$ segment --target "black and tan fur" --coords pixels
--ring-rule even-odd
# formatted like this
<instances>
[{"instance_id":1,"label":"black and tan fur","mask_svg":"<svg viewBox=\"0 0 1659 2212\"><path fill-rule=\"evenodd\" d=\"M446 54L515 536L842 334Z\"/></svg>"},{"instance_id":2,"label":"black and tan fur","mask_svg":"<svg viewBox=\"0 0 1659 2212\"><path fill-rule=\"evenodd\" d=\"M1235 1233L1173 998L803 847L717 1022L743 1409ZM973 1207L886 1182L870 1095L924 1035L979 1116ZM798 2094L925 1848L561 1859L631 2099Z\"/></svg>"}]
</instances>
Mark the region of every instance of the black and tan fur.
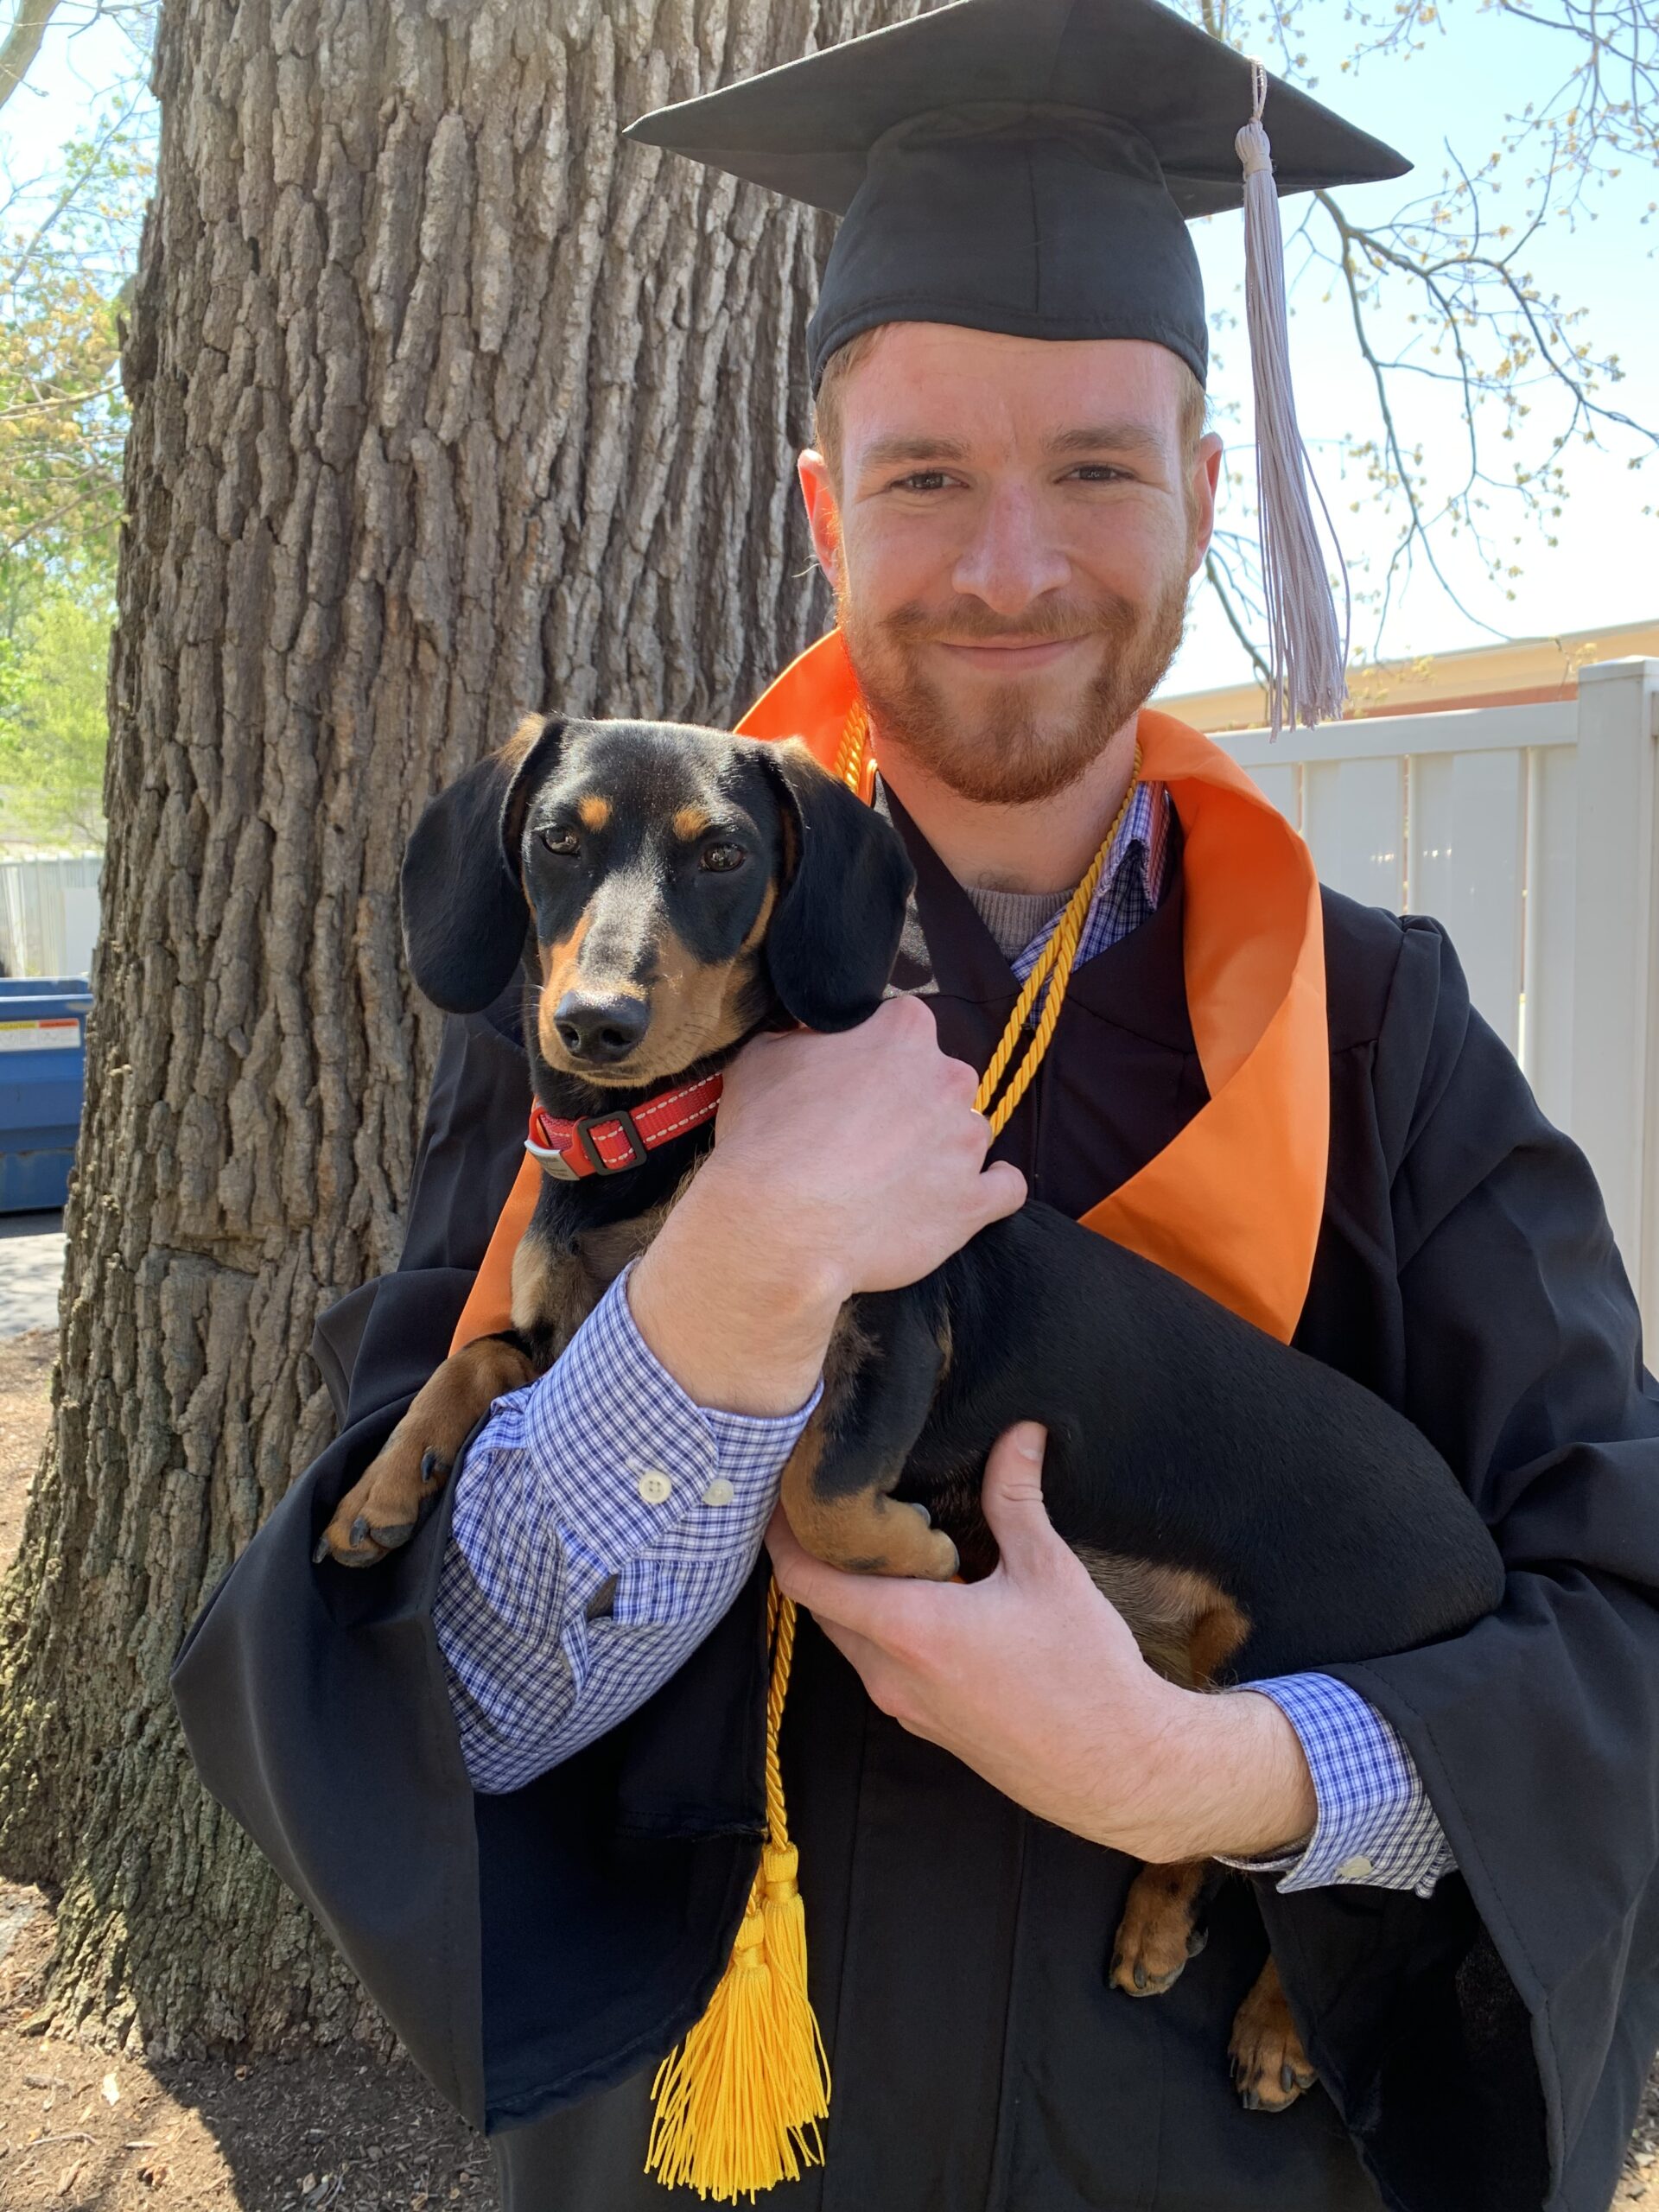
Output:
<instances>
[{"instance_id":1,"label":"black and tan fur","mask_svg":"<svg viewBox=\"0 0 1659 2212\"><path fill-rule=\"evenodd\" d=\"M1161 1672L1195 1688L1388 1653L1457 1632L1495 1605L1503 1585L1497 1551L1445 1463L1403 1418L1335 1370L1281 1346L1174 1277L1044 1205L1030 1204L911 1289L860 1297L845 1308L828 1356L824 1395L784 1474L791 1525L817 1555L855 1571L975 1580L995 1562L977 1493L990 1443L1020 1418L1045 1423L1046 1507ZM430 804L410 840L402 880L406 939L415 979L440 1007L462 1012L489 1005L523 966L527 1045L535 1095L556 1116L602 1113L715 1068L765 1027L846 1028L868 1017L882 997L902 928L912 872L897 835L804 753L688 728L531 717L497 754ZM491 1398L545 1370L631 1254L644 1248L713 1138L706 1126L617 1175L545 1183L514 1267L512 1332L468 1346L439 1370L321 1535L318 1558L366 1566L409 1537ZM1132 1886L1108 1973L1129 1995L1159 1994L1200 1947L1210 1869L1145 1868ZM1271 1962L1238 2014L1231 2056L1246 2103L1282 2109L1313 2079Z\"/></svg>"}]
</instances>

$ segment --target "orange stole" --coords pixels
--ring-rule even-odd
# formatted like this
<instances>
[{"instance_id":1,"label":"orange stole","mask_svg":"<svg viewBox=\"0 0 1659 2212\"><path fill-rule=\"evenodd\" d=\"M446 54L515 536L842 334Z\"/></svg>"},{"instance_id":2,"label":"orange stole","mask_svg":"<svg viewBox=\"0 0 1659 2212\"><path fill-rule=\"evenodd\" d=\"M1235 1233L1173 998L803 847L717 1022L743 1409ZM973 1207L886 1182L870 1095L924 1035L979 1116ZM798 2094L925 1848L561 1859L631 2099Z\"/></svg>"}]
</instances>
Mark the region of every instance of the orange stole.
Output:
<instances>
[{"instance_id":1,"label":"orange stole","mask_svg":"<svg viewBox=\"0 0 1659 2212\"><path fill-rule=\"evenodd\" d=\"M1284 1342L1290 1340L1306 1299L1323 1208L1329 1142L1329 1069L1322 916L1314 864L1301 838L1217 746L1173 717L1143 709L1138 724L1144 777L1167 785L1184 832L1184 963L1188 1011L1210 1100L1166 1147L1083 1217L1083 1224L1171 1271ZM769 741L799 737L824 767L831 769L857 687L838 632L832 632L792 662L739 724L736 734ZM533 1210L542 1170L527 1154L455 1330L451 1349L510 1325L512 1255Z\"/></svg>"}]
</instances>

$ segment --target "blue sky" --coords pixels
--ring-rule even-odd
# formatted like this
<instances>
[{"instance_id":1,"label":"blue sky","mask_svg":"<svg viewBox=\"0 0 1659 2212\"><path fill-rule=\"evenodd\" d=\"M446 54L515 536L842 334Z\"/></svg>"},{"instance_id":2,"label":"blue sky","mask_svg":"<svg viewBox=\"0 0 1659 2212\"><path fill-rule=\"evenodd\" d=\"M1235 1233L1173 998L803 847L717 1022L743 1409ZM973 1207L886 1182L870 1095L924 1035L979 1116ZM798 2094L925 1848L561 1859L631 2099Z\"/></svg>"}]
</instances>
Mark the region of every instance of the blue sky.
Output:
<instances>
[{"instance_id":1,"label":"blue sky","mask_svg":"<svg viewBox=\"0 0 1659 2212\"><path fill-rule=\"evenodd\" d=\"M1490 581L1461 547L1446 545L1445 558L1470 613L1462 613L1425 577L1396 602L1382 646L1395 656L1477 645L1492 633L1548 633L1659 617L1659 526L1642 508L1659 502L1659 457L1632 474L1629 443L1607 452L1571 449L1568 503L1552 549L1535 529L1506 555L1521 573L1503 585ZM1444 0L1450 29L1431 30L1421 51L1368 60L1356 74L1339 68L1351 41L1344 0L1310 0L1301 27L1320 97L1413 159L1424 190L1439 181L1448 143L1472 168L1500 143L1506 116L1547 96L1567 69L1568 43L1471 0ZM1528 254L1539 287L1587 310L1581 334L1597 353L1618 352L1626 374L1612 401L1641 421L1659 422L1658 223L1641 220L1659 185L1651 173L1630 171L1590 200L1595 219L1551 226ZM1344 302L1326 296L1319 272L1304 270L1293 285L1292 349L1301 416L1357 577L1386 556L1393 538L1363 487L1343 484L1333 443L1353 423L1373 419L1369 379L1354 348ZM0 113L0 161L18 181L49 168L62 141L86 124L102 94L130 67L130 47L117 24L105 20L74 35L54 23L30 82ZM1211 392L1229 441L1248 441L1248 368L1242 336L1224 321L1238 308L1242 249L1236 217L1196 226L1213 317L1222 323ZM1188 688L1237 680L1248 666L1207 594L1199 594L1173 686ZM1424 444L1431 481L1457 467L1465 433L1457 405L1446 395L1402 385L1404 427ZM1381 222L1399 206L1402 187L1384 184L1344 194L1351 216ZM1355 641L1369 650L1376 644L1373 620L1358 609ZM1497 204L1518 215L1522 196L1517 177ZM1285 202L1287 230L1298 203Z\"/></svg>"},{"instance_id":2,"label":"blue sky","mask_svg":"<svg viewBox=\"0 0 1659 2212\"><path fill-rule=\"evenodd\" d=\"M1414 162L1413 178L1343 193L1349 219L1381 224L1398 208L1403 191L1433 190L1447 165L1447 144L1472 169L1502 142L1506 117L1546 98L1567 72L1571 43L1468 0L1445 0L1449 29L1430 31L1421 52L1372 60L1345 75L1339 64L1351 47L1342 4L1315 0L1303 16L1304 39L1321 98ZM1629 443L1604 453L1569 447L1569 499L1552 550L1535 527L1517 549L1500 536L1519 576L1492 583L1460 547L1447 547L1446 563L1469 612L1510 635L1546 634L1659 617L1659 525L1641 510L1659 502L1659 455L1633 474ZM1659 224L1641 221L1659 186L1652 172L1630 170L1588 201L1596 219L1547 226L1525 257L1541 290L1587 310L1579 334L1597 353L1618 353L1626 376L1608 397L1628 415L1659 423L1659 374L1655 368ZM1325 273L1304 268L1292 289L1292 350L1301 420L1354 568L1384 558L1394 539L1362 486L1344 486L1332 445L1348 425L1375 420L1369 378L1354 346L1346 301L1327 297ZM1491 635L1421 577L1394 613L1382 642L1393 655L1415 654L1478 644ZM1459 467L1466 435L1459 402L1402 381L1403 425L1423 442L1431 481ZM1237 651L1213 612L1200 603L1173 680L1188 687L1231 680L1244 673ZM1227 216L1196 226L1211 311L1238 308L1242 251L1239 219ZM1224 433L1248 439L1248 367L1243 338L1223 329L1211 399L1243 410ZM1520 219L1520 165L1495 207L1511 220ZM1355 642L1371 647L1374 624L1363 608L1356 613ZM1282 203L1288 232L1299 202ZM1554 404L1540 398L1535 420Z\"/></svg>"}]
</instances>

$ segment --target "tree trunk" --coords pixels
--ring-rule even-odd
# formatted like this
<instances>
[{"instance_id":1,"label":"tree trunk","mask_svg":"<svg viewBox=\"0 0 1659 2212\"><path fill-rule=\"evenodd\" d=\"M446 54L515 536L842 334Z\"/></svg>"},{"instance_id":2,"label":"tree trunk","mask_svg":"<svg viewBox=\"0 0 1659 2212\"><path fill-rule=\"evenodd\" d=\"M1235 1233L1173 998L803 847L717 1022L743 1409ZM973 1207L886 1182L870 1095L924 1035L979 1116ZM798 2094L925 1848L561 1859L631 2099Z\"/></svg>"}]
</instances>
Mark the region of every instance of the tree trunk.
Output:
<instances>
[{"instance_id":1,"label":"tree trunk","mask_svg":"<svg viewBox=\"0 0 1659 2212\"><path fill-rule=\"evenodd\" d=\"M618 138L632 116L916 10L904 0L165 0L154 68L163 115L161 159L122 362L133 412L110 693L109 841L52 1433L0 1626L0 1854L10 1873L62 1888L56 2018L168 2048L381 2031L324 1939L193 1778L166 1691L170 1657L205 1594L330 1431L329 1404L307 1349L316 1312L394 1262L439 1016L414 1001L402 962L394 886L404 841L422 804L535 706L724 721L823 624L791 468L805 423L804 334L826 231L821 219Z\"/></svg>"}]
</instances>

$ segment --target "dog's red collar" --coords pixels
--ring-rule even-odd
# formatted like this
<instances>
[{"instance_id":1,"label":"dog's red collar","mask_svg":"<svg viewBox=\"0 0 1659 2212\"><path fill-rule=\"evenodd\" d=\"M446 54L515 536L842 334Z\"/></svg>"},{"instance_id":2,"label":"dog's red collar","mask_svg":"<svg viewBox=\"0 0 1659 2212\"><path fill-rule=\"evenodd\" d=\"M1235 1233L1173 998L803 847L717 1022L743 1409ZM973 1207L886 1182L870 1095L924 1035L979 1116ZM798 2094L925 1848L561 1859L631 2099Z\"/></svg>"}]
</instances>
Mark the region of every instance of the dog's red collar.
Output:
<instances>
[{"instance_id":1,"label":"dog's red collar","mask_svg":"<svg viewBox=\"0 0 1659 2212\"><path fill-rule=\"evenodd\" d=\"M538 1101L532 1103L525 1147L550 1174L560 1179L582 1179L595 1174L608 1176L642 1163L650 1151L713 1118L722 1090L722 1077L717 1073L660 1093L638 1106L574 1119L561 1119L549 1115Z\"/></svg>"}]
</instances>

